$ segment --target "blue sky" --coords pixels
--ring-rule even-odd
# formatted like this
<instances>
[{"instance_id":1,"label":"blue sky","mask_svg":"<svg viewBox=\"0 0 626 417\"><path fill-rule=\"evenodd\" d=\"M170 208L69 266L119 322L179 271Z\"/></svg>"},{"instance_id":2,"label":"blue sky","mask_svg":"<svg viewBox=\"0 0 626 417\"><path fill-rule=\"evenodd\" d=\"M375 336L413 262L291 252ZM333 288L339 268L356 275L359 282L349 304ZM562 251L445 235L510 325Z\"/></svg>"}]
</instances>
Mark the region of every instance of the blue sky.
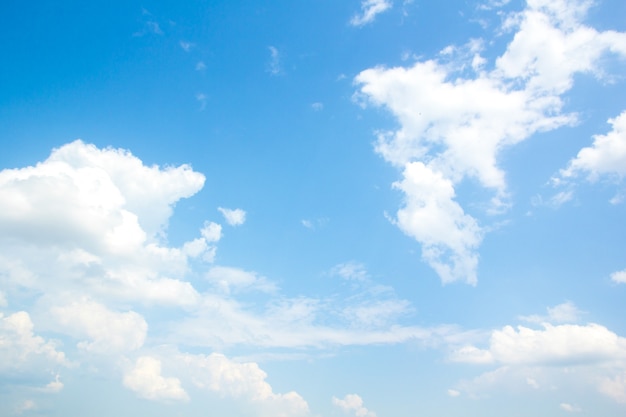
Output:
<instances>
[{"instance_id":1,"label":"blue sky","mask_svg":"<svg viewBox=\"0 0 626 417\"><path fill-rule=\"evenodd\" d=\"M491 0L431 2L417 0L275 1L264 4L234 1L151 2L4 2L0 7L0 260L0 414L8 416L180 416L337 417L625 415L626 409L626 79L626 4L620 0Z\"/></svg>"}]
</instances>

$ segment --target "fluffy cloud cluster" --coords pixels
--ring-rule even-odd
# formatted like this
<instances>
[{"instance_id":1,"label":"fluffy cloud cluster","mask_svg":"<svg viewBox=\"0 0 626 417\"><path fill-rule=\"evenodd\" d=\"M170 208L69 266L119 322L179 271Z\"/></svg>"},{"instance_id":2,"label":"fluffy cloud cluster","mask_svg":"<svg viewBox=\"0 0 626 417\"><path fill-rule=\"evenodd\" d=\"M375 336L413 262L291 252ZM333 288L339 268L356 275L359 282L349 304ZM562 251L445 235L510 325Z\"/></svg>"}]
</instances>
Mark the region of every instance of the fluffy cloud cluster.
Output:
<instances>
[{"instance_id":1,"label":"fluffy cloud cluster","mask_svg":"<svg viewBox=\"0 0 626 417\"><path fill-rule=\"evenodd\" d=\"M592 146L581 149L576 157L570 161L566 169L560 170L560 178L556 178L557 181L562 180L567 180L580 175L586 175L589 181L595 181L602 176L613 176L621 180L626 174L626 110L618 116L608 120L613 129L605 135L595 135Z\"/></svg>"},{"instance_id":2,"label":"fluffy cloud cluster","mask_svg":"<svg viewBox=\"0 0 626 417\"><path fill-rule=\"evenodd\" d=\"M135 366L124 377L123 382L126 387L135 392L140 397L151 400L189 400L188 395L182 387L179 379L171 377L163 377L161 374L161 362L157 359L152 357L144 356L137 359Z\"/></svg>"},{"instance_id":3,"label":"fluffy cloud cluster","mask_svg":"<svg viewBox=\"0 0 626 417\"><path fill-rule=\"evenodd\" d=\"M334 405L335 405L339 408L346 413L353 415L357 417L376 417L376 413L373 412L364 407L362 398L356 394L348 394L343 399L335 398L334 396L332 400Z\"/></svg>"},{"instance_id":4,"label":"fluffy cloud cluster","mask_svg":"<svg viewBox=\"0 0 626 417\"><path fill-rule=\"evenodd\" d=\"M34 166L0 171L0 245L2 252L0 263L8 293L16 292L18 287L51 294L59 290L94 293L102 297L114 297L151 303L190 306L198 301L198 293L185 279L188 269L188 259L201 256L213 260L216 243L221 236L221 226L214 223L207 223L198 238L184 244L182 248L172 248L161 245L160 241L176 200L194 195L203 185L205 177L186 166L162 168L145 166L140 160L124 150L99 149L78 140L54 150L48 159Z\"/></svg>"},{"instance_id":5,"label":"fluffy cloud cluster","mask_svg":"<svg viewBox=\"0 0 626 417\"><path fill-rule=\"evenodd\" d=\"M54 369L59 366L68 366L69 362L63 352L57 350L56 346L52 341L48 341L34 333L34 325L28 312L21 311L7 316L0 313L0 373L22 370L29 367L31 370Z\"/></svg>"},{"instance_id":6,"label":"fluffy cloud cluster","mask_svg":"<svg viewBox=\"0 0 626 417\"><path fill-rule=\"evenodd\" d=\"M534 389L568 383L566 375L576 373L578 382L594 387L599 391L619 402L626 401L623 392L626 369L626 338L620 336L603 326L592 323L584 325L566 323L567 319L578 320L579 312L572 303L565 303L550 309L548 317L536 316L522 317L528 321L537 321L536 317L542 317L542 328L532 328L524 326L507 326L491 332L486 348L479 348L474 345L467 345L454 349L450 356L450 361L483 365L496 365L496 369L482 374L473 380L460 383L457 389L452 390L459 396L462 392L472 396L483 390L493 390L495 386L519 382ZM547 321L557 322L563 324L552 324Z\"/></svg>"},{"instance_id":7,"label":"fluffy cloud cluster","mask_svg":"<svg viewBox=\"0 0 626 417\"><path fill-rule=\"evenodd\" d=\"M456 200L454 188L464 180L472 179L494 193L488 212L501 212L509 205L505 174L498 165L498 156L501 150L516 144L538 132L550 130L576 122L576 115L564 113L562 95L572 88L575 75L581 73L601 76L600 59L606 52L626 56L626 34L613 31L600 32L581 23L591 3L583 0L528 0L526 10L509 15L500 30L514 33L503 54L496 58L492 68L481 54L484 48L482 40L473 40L463 47L446 47L438 60L419 61L409 67L373 68L361 72L354 80L359 87L357 96L365 104L384 107L395 116L401 126L396 130L379 133L376 150L388 162L402 169L404 179L393 185L405 194L405 203L392 220L402 231L422 244L424 260L434 268L444 282L462 280L472 284L476 283L477 249L485 232L477 220L468 214ZM605 137L597 137L593 147L583 151L562 175L571 175L581 169L592 173L619 166L621 151L608 157L608 150L621 150L622 116L611 121L615 130Z\"/></svg>"},{"instance_id":8,"label":"fluffy cloud cluster","mask_svg":"<svg viewBox=\"0 0 626 417\"><path fill-rule=\"evenodd\" d=\"M239 363L231 360L221 354L214 353L209 355L196 355L186 354L180 355L179 360L189 367L195 385L200 388L205 389L234 398L242 398L262 405L265 412L272 411L274 416L297 416L307 414L309 409L307 403L300 395L293 391L283 394L274 393L272 387L266 381L267 374L254 362Z\"/></svg>"}]
</instances>

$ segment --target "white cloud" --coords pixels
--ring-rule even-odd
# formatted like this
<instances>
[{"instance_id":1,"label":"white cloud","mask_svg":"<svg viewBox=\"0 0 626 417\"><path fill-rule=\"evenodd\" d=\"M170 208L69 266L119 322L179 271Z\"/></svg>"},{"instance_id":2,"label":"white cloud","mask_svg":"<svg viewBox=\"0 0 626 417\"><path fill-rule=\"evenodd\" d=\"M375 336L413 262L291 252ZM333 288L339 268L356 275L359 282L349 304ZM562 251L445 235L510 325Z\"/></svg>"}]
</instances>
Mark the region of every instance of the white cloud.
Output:
<instances>
[{"instance_id":1,"label":"white cloud","mask_svg":"<svg viewBox=\"0 0 626 417\"><path fill-rule=\"evenodd\" d=\"M448 396L452 397L456 397L460 396L461 393L457 390L453 389L448 389L447 392Z\"/></svg>"},{"instance_id":2,"label":"white cloud","mask_svg":"<svg viewBox=\"0 0 626 417\"><path fill-rule=\"evenodd\" d=\"M292 391L284 394L274 393L272 388L266 380L267 374L254 362L239 363L231 360L221 354L214 353L207 355L180 354L178 359L189 367L193 382L197 387L215 392L234 398L242 398L272 410L276 416L291 416L308 414L308 403L297 393Z\"/></svg>"},{"instance_id":3,"label":"white cloud","mask_svg":"<svg viewBox=\"0 0 626 417\"><path fill-rule=\"evenodd\" d=\"M270 61L268 65L268 72L272 75L278 75L282 73L281 62L281 57L279 52L277 48L273 46L269 46L268 48L270 52Z\"/></svg>"},{"instance_id":4,"label":"white cloud","mask_svg":"<svg viewBox=\"0 0 626 417\"><path fill-rule=\"evenodd\" d=\"M506 326L501 330L492 331L488 349L484 350L471 346L466 346L454 351L451 357L453 361L472 363L498 363L506 365L583 365L604 363L626 359L626 339L617 335L601 325L591 323L585 326L569 324L557 325L544 324L541 331L518 325L517 330L510 326Z\"/></svg>"},{"instance_id":5,"label":"white cloud","mask_svg":"<svg viewBox=\"0 0 626 417\"><path fill-rule=\"evenodd\" d=\"M218 209L222 214L229 225L233 226L237 226L241 225L245 222L246 218L246 212L241 209L230 209L226 208L218 207Z\"/></svg>"},{"instance_id":6,"label":"white cloud","mask_svg":"<svg viewBox=\"0 0 626 417\"><path fill-rule=\"evenodd\" d=\"M12 370L35 369L40 370L61 365L65 366L69 365L64 353L56 350L56 347L54 343L34 334L34 325L28 313L23 311L6 316L0 313L0 371Z\"/></svg>"},{"instance_id":7,"label":"white cloud","mask_svg":"<svg viewBox=\"0 0 626 417\"><path fill-rule=\"evenodd\" d=\"M389 0L363 0L361 4L361 13L353 16L349 23L354 26L362 26L369 23L373 22L378 14L384 12L392 7L392 2Z\"/></svg>"},{"instance_id":8,"label":"white cloud","mask_svg":"<svg viewBox=\"0 0 626 417\"><path fill-rule=\"evenodd\" d=\"M64 387L64 385L60 380L60 376L57 374L54 381L52 381L45 386L42 390L43 392L50 393L57 393L61 391Z\"/></svg>"},{"instance_id":9,"label":"white cloud","mask_svg":"<svg viewBox=\"0 0 626 417\"><path fill-rule=\"evenodd\" d=\"M189 52L195 45L192 43L185 41L180 41L179 44L182 49L186 52Z\"/></svg>"},{"instance_id":10,"label":"white cloud","mask_svg":"<svg viewBox=\"0 0 626 417\"><path fill-rule=\"evenodd\" d=\"M206 94L202 93L197 93L196 96L196 100L200 105L199 111L200 110L201 111L205 110L208 98Z\"/></svg>"},{"instance_id":11,"label":"white cloud","mask_svg":"<svg viewBox=\"0 0 626 417\"><path fill-rule=\"evenodd\" d=\"M353 415L356 417L376 417L376 413L373 412L364 407L362 398L356 394L347 394L343 399L339 399L333 396L332 400L333 404L339 408L344 412L348 414Z\"/></svg>"},{"instance_id":12,"label":"white cloud","mask_svg":"<svg viewBox=\"0 0 626 417\"><path fill-rule=\"evenodd\" d=\"M324 104L320 102L315 102L311 104L311 108L316 111L320 111L324 109Z\"/></svg>"},{"instance_id":13,"label":"white cloud","mask_svg":"<svg viewBox=\"0 0 626 417\"><path fill-rule=\"evenodd\" d=\"M265 278L253 272L246 271L238 268L221 266L214 266L206 273L206 278L222 291L227 294L234 292L245 290L255 290L270 293L274 293L277 289L276 285Z\"/></svg>"},{"instance_id":14,"label":"white cloud","mask_svg":"<svg viewBox=\"0 0 626 417\"><path fill-rule=\"evenodd\" d=\"M195 70L198 71L204 71L206 69L206 65L203 61L199 61L196 63Z\"/></svg>"},{"instance_id":15,"label":"white cloud","mask_svg":"<svg viewBox=\"0 0 626 417\"><path fill-rule=\"evenodd\" d=\"M25 400L18 405L15 410L17 415L18 414L22 414L29 411L35 410L37 409L37 405L34 401L29 399L30 400Z\"/></svg>"},{"instance_id":16,"label":"white cloud","mask_svg":"<svg viewBox=\"0 0 626 417\"><path fill-rule=\"evenodd\" d=\"M133 369L126 373L123 379L123 385L135 392L140 397L151 400L180 400L185 401L189 399L188 395L182 387L179 379L171 377L163 377L161 374L161 361L155 358L148 356L143 356L138 358Z\"/></svg>"},{"instance_id":17,"label":"white cloud","mask_svg":"<svg viewBox=\"0 0 626 417\"><path fill-rule=\"evenodd\" d=\"M222 236L222 229L221 225L213 222L205 222L204 226L201 230L201 234L207 242L212 243L218 242Z\"/></svg>"},{"instance_id":18,"label":"white cloud","mask_svg":"<svg viewBox=\"0 0 626 417\"><path fill-rule=\"evenodd\" d=\"M577 122L576 115L562 113L563 100L561 96L572 87L575 73L586 73L601 76L600 58L608 52L626 56L626 34L613 31L599 32L581 23L590 2L581 0L565 1L531 0L524 11L509 16L501 29L515 32L504 53L495 60L493 69L489 70L486 60L480 54L484 42L473 40L463 47L450 47L443 50L439 60L420 61L409 67L371 68L361 72L354 80L360 91L354 96L364 104L385 107L395 116L401 126L396 130L379 132L376 151L390 163L404 170L404 180L395 185L406 194L406 206L394 221L401 229L422 244L424 258L437 271L444 282L463 280L469 283L476 283L477 252L483 231L454 199L454 187L469 176L494 193L488 212L500 212L509 205L505 175L498 165L498 157L501 150L527 139L535 133L554 129ZM429 224L416 221L431 214L440 205L445 209L435 220L442 229L435 240ZM420 186L419 177L410 174L411 170L434 180L438 187ZM614 132L622 132L621 119L614 121Z\"/></svg>"},{"instance_id":19,"label":"white cloud","mask_svg":"<svg viewBox=\"0 0 626 417\"><path fill-rule=\"evenodd\" d=\"M608 120L612 127L611 131L605 135L595 135L592 146L581 149L576 157L570 161L567 168L560 171L560 178L557 178L557 182L563 179L566 180L584 173L589 181L595 181L603 175L614 176L621 180L626 174L626 110L618 116Z\"/></svg>"},{"instance_id":20,"label":"white cloud","mask_svg":"<svg viewBox=\"0 0 626 417\"><path fill-rule=\"evenodd\" d=\"M113 312L103 305L88 299L83 299L63 306L53 307L51 313L65 332L79 338L87 337L90 341L81 341L77 346L83 350L105 354L111 354L136 350L143 346L146 337L148 325L142 316L132 311L121 313Z\"/></svg>"},{"instance_id":21,"label":"white cloud","mask_svg":"<svg viewBox=\"0 0 626 417\"><path fill-rule=\"evenodd\" d=\"M393 221L403 232L422 243L422 257L437 272L444 283L463 280L470 284L476 284L476 271L478 260L476 250L482 239L482 232L475 219L465 213L459 204L454 201L455 194L452 182L444 177L440 172L434 172L420 161L406 164L403 181L394 183L394 187L403 191L405 195L405 204L397 213L397 219Z\"/></svg>"},{"instance_id":22,"label":"white cloud","mask_svg":"<svg viewBox=\"0 0 626 417\"><path fill-rule=\"evenodd\" d=\"M536 315L526 316L520 316L520 319L528 322L537 323L575 323L579 321L583 312L576 307L576 305L570 301L565 302L556 306L547 308L547 316Z\"/></svg>"},{"instance_id":23,"label":"white cloud","mask_svg":"<svg viewBox=\"0 0 626 417\"><path fill-rule=\"evenodd\" d=\"M616 283L626 283L626 269L623 270L615 272L610 275L611 280Z\"/></svg>"},{"instance_id":24,"label":"white cloud","mask_svg":"<svg viewBox=\"0 0 626 417\"><path fill-rule=\"evenodd\" d=\"M579 406L570 404L568 403L561 403L560 406L561 409L565 411L573 413L577 413L582 412L582 410Z\"/></svg>"},{"instance_id":25,"label":"white cloud","mask_svg":"<svg viewBox=\"0 0 626 417\"><path fill-rule=\"evenodd\" d=\"M331 275L337 275L346 280L365 281L369 279L369 275L364 265L357 262L352 261L350 262L342 263L335 266L330 271Z\"/></svg>"},{"instance_id":26,"label":"white cloud","mask_svg":"<svg viewBox=\"0 0 626 417\"><path fill-rule=\"evenodd\" d=\"M600 383L599 387L599 391L617 402L626 404L626 372L622 372L613 378L604 378Z\"/></svg>"}]
</instances>

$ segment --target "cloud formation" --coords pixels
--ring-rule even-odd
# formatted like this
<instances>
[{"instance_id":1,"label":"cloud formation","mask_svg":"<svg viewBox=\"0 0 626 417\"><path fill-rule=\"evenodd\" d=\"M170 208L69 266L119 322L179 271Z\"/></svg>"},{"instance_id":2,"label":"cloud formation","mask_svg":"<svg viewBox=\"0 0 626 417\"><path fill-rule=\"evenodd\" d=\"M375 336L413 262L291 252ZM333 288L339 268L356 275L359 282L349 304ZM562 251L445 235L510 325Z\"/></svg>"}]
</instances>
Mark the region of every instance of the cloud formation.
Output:
<instances>
[{"instance_id":1,"label":"cloud formation","mask_svg":"<svg viewBox=\"0 0 626 417\"><path fill-rule=\"evenodd\" d=\"M374 67L361 72L355 79L358 91L355 97L364 105L384 107L394 115L399 124L399 129L379 132L376 150L385 160L402 170L403 179L393 185L405 195L405 202L392 221L421 244L423 258L438 274L443 282L460 281L476 284L478 252L485 228L457 202L454 190L462 181L473 180L494 194L485 213L502 213L510 204L505 174L498 164L498 156L502 150L527 139L537 132L547 131L576 123L577 115L563 112L562 95L572 88L575 74L590 74L601 78L601 57L608 53L626 56L626 34L613 31L600 32L581 23L591 2L532 0L522 12L509 14L499 30L514 33L504 52L490 64L482 55L485 46L482 40L473 39L462 47L450 46L441 51L439 59L420 61L408 67ZM586 151L573 167L591 167L591 154L598 155L598 147L609 141L613 147L622 135L622 118L612 120L614 132L598 142L595 152ZM613 166L611 161L603 160L603 166Z\"/></svg>"},{"instance_id":2,"label":"cloud formation","mask_svg":"<svg viewBox=\"0 0 626 417\"><path fill-rule=\"evenodd\" d=\"M351 18L350 23L353 26L362 26L373 22L378 14L382 13L386 11L392 7L392 2L388 0L363 0L361 4L361 13L355 15Z\"/></svg>"}]
</instances>

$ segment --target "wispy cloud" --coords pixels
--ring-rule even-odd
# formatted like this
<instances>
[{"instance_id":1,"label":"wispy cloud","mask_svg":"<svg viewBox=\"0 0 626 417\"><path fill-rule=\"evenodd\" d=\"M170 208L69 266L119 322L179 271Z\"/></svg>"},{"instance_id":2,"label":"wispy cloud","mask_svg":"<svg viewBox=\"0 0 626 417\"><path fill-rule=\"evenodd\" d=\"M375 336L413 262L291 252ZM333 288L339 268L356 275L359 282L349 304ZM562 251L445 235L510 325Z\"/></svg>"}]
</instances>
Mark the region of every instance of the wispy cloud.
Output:
<instances>
[{"instance_id":1,"label":"wispy cloud","mask_svg":"<svg viewBox=\"0 0 626 417\"><path fill-rule=\"evenodd\" d=\"M282 73L281 61L281 57L279 52L277 48L273 46L269 46L268 48L270 52L270 60L268 64L267 71L272 75L278 75Z\"/></svg>"},{"instance_id":2,"label":"wispy cloud","mask_svg":"<svg viewBox=\"0 0 626 417\"><path fill-rule=\"evenodd\" d=\"M389 0L363 0L361 4L361 13L354 15L350 21L350 24L354 26L362 26L367 24L373 22L378 14L384 12L392 7L392 2Z\"/></svg>"}]
</instances>

